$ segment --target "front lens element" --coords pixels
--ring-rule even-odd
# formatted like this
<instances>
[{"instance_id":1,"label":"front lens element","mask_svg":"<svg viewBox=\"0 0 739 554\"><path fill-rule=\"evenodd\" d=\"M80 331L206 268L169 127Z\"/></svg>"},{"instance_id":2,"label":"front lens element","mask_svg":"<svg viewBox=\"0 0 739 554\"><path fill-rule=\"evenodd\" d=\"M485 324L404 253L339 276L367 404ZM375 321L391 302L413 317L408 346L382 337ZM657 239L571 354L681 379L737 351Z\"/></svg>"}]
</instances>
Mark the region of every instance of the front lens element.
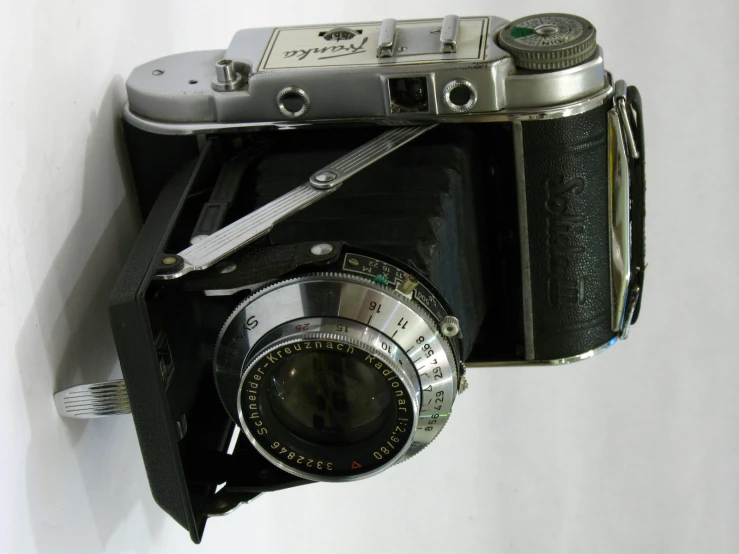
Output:
<instances>
[{"instance_id":1,"label":"front lens element","mask_svg":"<svg viewBox=\"0 0 739 554\"><path fill-rule=\"evenodd\" d=\"M420 384L410 361L406 356L405 363L355 339L332 334L311 333L265 348L251 361L243 377L240 392L240 422L249 439L258 450L279 467L302 477L319 480L341 480L354 479L371 474L395 462L410 446L410 440L416 427Z\"/></svg>"},{"instance_id":2,"label":"front lens element","mask_svg":"<svg viewBox=\"0 0 739 554\"><path fill-rule=\"evenodd\" d=\"M391 388L380 372L355 357L339 352L304 352L279 361L273 372L268 392L268 401L275 414L284 427L303 440L320 445L347 446L363 442L377 433L393 415L391 400Z\"/></svg>"}]
</instances>

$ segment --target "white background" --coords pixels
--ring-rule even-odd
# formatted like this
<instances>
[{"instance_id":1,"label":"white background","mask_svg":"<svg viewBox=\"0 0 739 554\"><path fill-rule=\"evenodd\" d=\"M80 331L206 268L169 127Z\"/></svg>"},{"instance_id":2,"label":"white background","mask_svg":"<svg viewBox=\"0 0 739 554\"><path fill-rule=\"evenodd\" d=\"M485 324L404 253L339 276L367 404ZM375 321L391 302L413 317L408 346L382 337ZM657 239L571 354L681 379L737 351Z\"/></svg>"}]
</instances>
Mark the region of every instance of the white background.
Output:
<instances>
[{"instance_id":1,"label":"white background","mask_svg":"<svg viewBox=\"0 0 739 554\"><path fill-rule=\"evenodd\" d=\"M5 3L1 8L0 161L0 361L1 365L0 550L5 553L45 552L299 552L344 553L410 552L715 554L739 552L739 317L739 275L737 68L739 10L735 1L520 1L509 4L459 0L449 5L379 0L342 4L286 0L259 2L45 0ZM106 297L139 228L117 122L125 97L124 82L134 65L181 50L225 48L233 32L243 27L445 15L485 15L495 11L508 19L545 11L565 11L585 16L596 24L610 72L640 87L646 107L649 191L649 267L642 317L629 340L590 362L562 368L471 370L469 391L458 401L451 423L431 449L412 461L366 481L343 485L318 484L268 495L224 518L210 520L200 549L151 499L130 416L86 422L58 420L51 398L55 387L120 375L106 316Z\"/></svg>"}]
</instances>

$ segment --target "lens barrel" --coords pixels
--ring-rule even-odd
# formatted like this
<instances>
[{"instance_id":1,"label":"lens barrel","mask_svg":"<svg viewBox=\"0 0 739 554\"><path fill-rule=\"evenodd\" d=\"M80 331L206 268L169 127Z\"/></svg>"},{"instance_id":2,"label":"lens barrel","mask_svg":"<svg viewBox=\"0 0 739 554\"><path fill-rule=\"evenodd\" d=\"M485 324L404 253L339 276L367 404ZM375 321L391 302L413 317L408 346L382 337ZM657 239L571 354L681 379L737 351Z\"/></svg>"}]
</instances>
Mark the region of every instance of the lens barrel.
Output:
<instances>
[{"instance_id":1,"label":"lens barrel","mask_svg":"<svg viewBox=\"0 0 739 554\"><path fill-rule=\"evenodd\" d=\"M239 415L242 427L253 445L265 456L282 469L306 478L320 480L348 480L367 476L396 461L408 449L417 420L420 385L409 359L402 364L371 346L350 338L330 333L307 333L263 348L253 359L244 373L239 393Z\"/></svg>"}]
</instances>

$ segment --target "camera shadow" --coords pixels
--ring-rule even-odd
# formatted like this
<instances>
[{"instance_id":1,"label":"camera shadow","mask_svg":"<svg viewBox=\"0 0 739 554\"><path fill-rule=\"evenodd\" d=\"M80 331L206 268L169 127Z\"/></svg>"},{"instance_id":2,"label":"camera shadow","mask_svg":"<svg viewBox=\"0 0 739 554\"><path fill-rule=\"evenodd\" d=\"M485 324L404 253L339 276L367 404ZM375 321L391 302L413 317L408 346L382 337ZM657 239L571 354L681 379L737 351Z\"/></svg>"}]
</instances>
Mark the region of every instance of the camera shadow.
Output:
<instances>
[{"instance_id":1,"label":"camera shadow","mask_svg":"<svg viewBox=\"0 0 739 554\"><path fill-rule=\"evenodd\" d=\"M122 78L118 75L107 88L99 110L90 114L90 128L86 146L79 216L50 266L47 275L36 278L33 247L43 248L43 237L24 237L27 269L36 291L34 304L16 342L16 355L21 377L31 435L25 460L29 516L38 552L98 551L105 547L114 532L140 502L149 532L134 540L148 542L159 533L164 513L152 503L131 416L121 416L90 421L58 418L52 397L54 391L71 385L120 378L120 370L107 314L108 296L137 235L140 224L119 116L126 97ZM19 194L15 202L20 218L32 217L41 232L51 233L38 214L32 215L34 198ZM33 183L37 160L29 156L23 182ZM41 132L29 126L27 153L34 152L34 133Z\"/></svg>"}]
</instances>

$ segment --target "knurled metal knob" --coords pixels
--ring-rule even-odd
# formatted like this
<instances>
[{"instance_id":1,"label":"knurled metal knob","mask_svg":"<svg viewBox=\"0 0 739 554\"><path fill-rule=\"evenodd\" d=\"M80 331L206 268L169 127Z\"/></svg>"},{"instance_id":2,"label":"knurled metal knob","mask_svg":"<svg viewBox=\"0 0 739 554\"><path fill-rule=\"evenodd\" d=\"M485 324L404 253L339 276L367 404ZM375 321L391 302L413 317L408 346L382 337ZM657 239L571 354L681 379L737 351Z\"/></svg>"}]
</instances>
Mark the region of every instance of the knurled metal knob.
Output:
<instances>
[{"instance_id":1,"label":"knurled metal knob","mask_svg":"<svg viewBox=\"0 0 739 554\"><path fill-rule=\"evenodd\" d=\"M504 27L498 37L499 45L512 55L518 68L541 71L560 70L575 66L585 62L595 54L597 48L595 27L582 17L566 14L538 14L513 21Z\"/></svg>"},{"instance_id":2,"label":"knurled metal knob","mask_svg":"<svg viewBox=\"0 0 739 554\"><path fill-rule=\"evenodd\" d=\"M440 323L441 331L443 335L449 337L453 337L458 335L460 331L460 322L456 317L452 316L445 316Z\"/></svg>"}]
</instances>

